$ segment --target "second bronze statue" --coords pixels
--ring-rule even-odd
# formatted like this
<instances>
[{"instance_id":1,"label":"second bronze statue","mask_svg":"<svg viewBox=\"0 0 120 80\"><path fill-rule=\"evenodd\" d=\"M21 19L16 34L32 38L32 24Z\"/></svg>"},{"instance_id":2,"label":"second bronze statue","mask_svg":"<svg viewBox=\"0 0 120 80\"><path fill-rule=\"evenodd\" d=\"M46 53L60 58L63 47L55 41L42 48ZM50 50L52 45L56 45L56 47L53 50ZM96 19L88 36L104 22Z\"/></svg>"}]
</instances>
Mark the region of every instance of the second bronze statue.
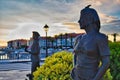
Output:
<instances>
[{"instance_id":1,"label":"second bronze statue","mask_svg":"<svg viewBox=\"0 0 120 80\"><path fill-rule=\"evenodd\" d=\"M40 36L38 32L34 31L33 32L33 37L32 35L33 42L29 49L27 48L25 48L25 51L29 52L31 55L31 59L32 63L31 68L31 74L26 75L28 76L30 80L34 80L33 79L34 75L33 77L33 72L37 70L37 67L41 66L39 65L40 63L40 56L39 58L40 50L40 46L39 41L40 37L39 39Z\"/></svg>"}]
</instances>

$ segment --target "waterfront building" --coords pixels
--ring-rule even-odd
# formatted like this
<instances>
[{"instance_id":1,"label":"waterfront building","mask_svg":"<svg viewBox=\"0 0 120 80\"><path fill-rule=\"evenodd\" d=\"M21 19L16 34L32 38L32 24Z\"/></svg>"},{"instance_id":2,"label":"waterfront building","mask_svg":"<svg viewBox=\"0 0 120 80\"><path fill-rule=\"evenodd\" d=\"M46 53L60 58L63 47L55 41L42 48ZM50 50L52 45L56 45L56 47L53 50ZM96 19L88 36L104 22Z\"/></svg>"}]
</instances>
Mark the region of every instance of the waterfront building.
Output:
<instances>
[{"instance_id":1,"label":"waterfront building","mask_svg":"<svg viewBox=\"0 0 120 80\"><path fill-rule=\"evenodd\" d=\"M8 46L6 47L10 48L15 49L21 48L27 45L27 40L23 39L15 39L17 40L12 40L7 42Z\"/></svg>"}]
</instances>

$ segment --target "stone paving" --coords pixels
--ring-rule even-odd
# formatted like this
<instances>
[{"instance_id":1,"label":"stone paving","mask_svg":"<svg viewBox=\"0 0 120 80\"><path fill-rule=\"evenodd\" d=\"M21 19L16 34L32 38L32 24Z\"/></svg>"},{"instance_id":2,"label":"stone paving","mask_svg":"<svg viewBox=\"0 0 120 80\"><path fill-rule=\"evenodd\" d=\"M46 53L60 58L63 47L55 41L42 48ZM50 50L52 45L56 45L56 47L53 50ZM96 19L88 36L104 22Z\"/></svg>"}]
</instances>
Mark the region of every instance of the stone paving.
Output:
<instances>
[{"instance_id":1,"label":"stone paving","mask_svg":"<svg viewBox=\"0 0 120 80\"><path fill-rule=\"evenodd\" d=\"M0 80L25 80L26 78L26 74L30 73L30 70L24 71L26 70L11 70L7 71L0 71Z\"/></svg>"},{"instance_id":2,"label":"stone paving","mask_svg":"<svg viewBox=\"0 0 120 80\"><path fill-rule=\"evenodd\" d=\"M27 74L31 72L31 63L29 59L24 60L26 59L22 60L0 60L0 80L25 80L27 78L26 75ZM42 61L40 62L41 64L39 65L42 65L43 64L45 59L44 58L40 60Z\"/></svg>"},{"instance_id":3,"label":"stone paving","mask_svg":"<svg viewBox=\"0 0 120 80\"><path fill-rule=\"evenodd\" d=\"M26 76L26 74L30 73L31 67L31 62L26 62L22 63L4 63L0 64L0 80L25 80Z\"/></svg>"}]
</instances>

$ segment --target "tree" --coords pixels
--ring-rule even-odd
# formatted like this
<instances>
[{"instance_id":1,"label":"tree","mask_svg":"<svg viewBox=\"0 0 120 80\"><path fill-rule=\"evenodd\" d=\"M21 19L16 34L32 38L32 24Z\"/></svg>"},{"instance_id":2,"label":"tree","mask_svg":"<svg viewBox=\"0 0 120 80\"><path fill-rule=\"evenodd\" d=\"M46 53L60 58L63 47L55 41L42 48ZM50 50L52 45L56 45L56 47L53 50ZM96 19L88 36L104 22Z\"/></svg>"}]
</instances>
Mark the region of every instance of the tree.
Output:
<instances>
[{"instance_id":1,"label":"tree","mask_svg":"<svg viewBox=\"0 0 120 80\"><path fill-rule=\"evenodd\" d=\"M63 35L61 32L60 37L61 43L60 47L62 50L62 45Z\"/></svg>"},{"instance_id":2,"label":"tree","mask_svg":"<svg viewBox=\"0 0 120 80\"><path fill-rule=\"evenodd\" d=\"M47 38L47 47L49 48L52 47L48 44L51 42L51 37L49 35Z\"/></svg>"},{"instance_id":3,"label":"tree","mask_svg":"<svg viewBox=\"0 0 120 80\"><path fill-rule=\"evenodd\" d=\"M55 37L56 47L55 47L57 50L57 41L58 35L55 35Z\"/></svg>"},{"instance_id":4,"label":"tree","mask_svg":"<svg viewBox=\"0 0 120 80\"><path fill-rule=\"evenodd\" d=\"M54 44L54 40L51 36L50 38L51 46L49 47L53 48L54 46L53 42Z\"/></svg>"},{"instance_id":5,"label":"tree","mask_svg":"<svg viewBox=\"0 0 120 80\"><path fill-rule=\"evenodd\" d=\"M116 42L116 36L118 36L118 34L117 33L113 33L112 36L114 37L113 41Z\"/></svg>"},{"instance_id":6,"label":"tree","mask_svg":"<svg viewBox=\"0 0 120 80\"><path fill-rule=\"evenodd\" d=\"M70 35L71 41L71 48L73 48L73 38L72 34Z\"/></svg>"},{"instance_id":7,"label":"tree","mask_svg":"<svg viewBox=\"0 0 120 80\"><path fill-rule=\"evenodd\" d=\"M68 45L67 41L68 35L69 34L65 33L65 42L66 48L67 50L67 45Z\"/></svg>"}]
</instances>

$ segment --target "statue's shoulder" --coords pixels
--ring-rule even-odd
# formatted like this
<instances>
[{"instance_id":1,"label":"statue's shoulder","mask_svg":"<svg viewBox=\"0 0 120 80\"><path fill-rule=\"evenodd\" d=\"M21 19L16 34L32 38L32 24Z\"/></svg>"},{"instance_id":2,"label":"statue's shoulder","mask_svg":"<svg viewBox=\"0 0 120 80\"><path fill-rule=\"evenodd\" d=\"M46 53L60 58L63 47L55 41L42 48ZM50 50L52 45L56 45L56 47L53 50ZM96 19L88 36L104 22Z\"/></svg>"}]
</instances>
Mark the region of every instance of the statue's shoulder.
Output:
<instances>
[{"instance_id":1,"label":"statue's shoulder","mask_svg":"<svg viewBox=\"0 0 120 80\"><path fill-rule=\"evenodd\" d=\"M101 41L99 42L104 41L108 40L108 36L106 36L106 35L102 33L98 33L96 37L97 41Z\"/></svg>"},{"instance_id":2,"label":"statue's shoulder","mask_svg":"<svg viewBox=\"0 0 120 80\"><path fill-rule=\"evenodd\" d=\"M84 34L81 34L75 37L75 41L77 41L81 39Z\"/></svg>"}]
</instances>

